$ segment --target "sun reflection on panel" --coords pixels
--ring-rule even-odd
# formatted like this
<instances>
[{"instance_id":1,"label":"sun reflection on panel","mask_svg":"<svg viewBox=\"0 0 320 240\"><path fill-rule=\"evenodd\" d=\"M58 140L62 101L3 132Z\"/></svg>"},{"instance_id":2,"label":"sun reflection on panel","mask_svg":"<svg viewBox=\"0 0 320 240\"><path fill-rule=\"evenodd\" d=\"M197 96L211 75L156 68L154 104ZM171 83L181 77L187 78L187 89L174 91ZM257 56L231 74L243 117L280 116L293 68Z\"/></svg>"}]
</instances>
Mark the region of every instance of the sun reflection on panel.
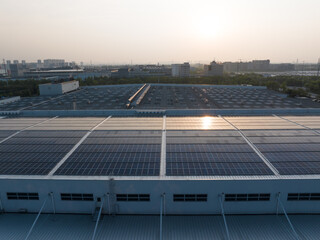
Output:
<instances>
[{"instance_id":1,"label":"sun reflection on panel","mask_svg":"<svg viewBox=\"0 0 320 240\"><path fill-rule=\"evenodd\" d=\"M201 118L202 122L202 129L210 129L212 125L213 121L213 118L211 117L205 116L207 117L203 117Z\"/></svg>"}]
</instances>

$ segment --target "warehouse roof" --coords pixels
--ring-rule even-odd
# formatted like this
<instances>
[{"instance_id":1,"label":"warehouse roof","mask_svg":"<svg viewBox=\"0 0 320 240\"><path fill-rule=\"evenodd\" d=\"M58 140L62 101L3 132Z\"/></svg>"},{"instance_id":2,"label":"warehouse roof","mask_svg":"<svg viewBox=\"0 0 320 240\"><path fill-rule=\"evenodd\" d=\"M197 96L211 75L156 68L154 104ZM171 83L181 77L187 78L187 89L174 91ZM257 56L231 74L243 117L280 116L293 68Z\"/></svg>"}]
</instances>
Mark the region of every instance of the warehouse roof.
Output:
<instances>
[{"instance_id":1,"label":"warehouse roof","mask_svg":"<svg viewBox=\"0 0 320 240\"><path fill-rule=\"evenodd\" d=\"M66 177L106 177L110 176L123 177L143 177L153 179L157 177L179 178L198 177L208 178L213 177L255 177L270 179L275 178L303 176L309 178L320 174L320 116L262 116L240 117L207 116L203 117L188 117L120 118L110 116L106 118L18 118L0 119L0 149L1 163L0 174L4 176L23 176Z\"/></svg>"},{"instance_id":2,"label":"warehouse roof","mask_svg":"<svg viewBox=\"0 0 320 240\"><path fill-rule=\"evenodd\" d=\"M218 85L194 85L172 84L130 84L128 85L117 85L97 86L83 87L79 90L74 92L56 97L33 97L23 98L19 101L0 106L0 111L29 110L90 110L125 109L129 107L137 109L289 109L312 108L319 108L320 104L307 99L290 98L283 94L269 90L265 87L257 86L236 86L232 85L228 86ZM128 106L128 101L134 96L132 104Z\"/></svg>"}]
</instances>

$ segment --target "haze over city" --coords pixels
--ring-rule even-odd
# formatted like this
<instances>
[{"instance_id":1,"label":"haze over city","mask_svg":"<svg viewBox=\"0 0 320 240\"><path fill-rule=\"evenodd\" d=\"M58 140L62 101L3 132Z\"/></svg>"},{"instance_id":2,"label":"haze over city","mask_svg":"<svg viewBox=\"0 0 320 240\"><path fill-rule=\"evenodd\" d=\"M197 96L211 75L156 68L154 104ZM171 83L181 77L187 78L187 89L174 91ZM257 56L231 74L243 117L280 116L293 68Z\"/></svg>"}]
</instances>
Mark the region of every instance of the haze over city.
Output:
<instances>
[{"instance_id":1,"label":"haze over city","mask_svg":"<svg viewBox=\"0 0 320 240\"><path fill-rule=\"evenodd\" d=\"M165 0L161 1L147 0L127 1L129 0L107 1L98 0L84 1L58 0L54 1L42 0L25 1L19 0L2 0L0 10L0 27L1 35L0 48L1 58L8 59L23 59L30 61L47 58L60 58L77 61L112 64L131 63L166 63L187 61L191 62L206 62L214 59L218 61L248 61L252 59L270 59L274 62L293 62L298 61L317 62L320 55L320 34L318 30L320 19L320 1L314 0L301 1L297 0L275 0L263 1L243 0L239 1L233 0L222 1L210 0L188 1L173 1Z\"/></svg>"}]
</instances>

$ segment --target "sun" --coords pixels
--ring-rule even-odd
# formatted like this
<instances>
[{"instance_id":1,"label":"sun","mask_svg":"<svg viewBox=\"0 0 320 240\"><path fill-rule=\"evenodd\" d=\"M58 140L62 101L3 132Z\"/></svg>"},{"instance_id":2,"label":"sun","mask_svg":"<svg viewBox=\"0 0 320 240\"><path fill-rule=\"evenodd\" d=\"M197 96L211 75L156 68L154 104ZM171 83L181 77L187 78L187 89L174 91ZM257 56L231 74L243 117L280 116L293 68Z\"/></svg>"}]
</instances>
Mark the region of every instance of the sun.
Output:
<instances>
[{"instance_id":1,"label":"sun","mask_svg":"<svg viewBox=\"0 0 320 240\"><path fill-rule=\"evenodd\" d=\"M195 32L198 36L199 37L203 39L212 39L217 37L221 34L222 28L222 23L215 17L211 15L206 15L208 16L199 16L199 17L195 19L194 24Z\"/></svg>"}]
</instances>

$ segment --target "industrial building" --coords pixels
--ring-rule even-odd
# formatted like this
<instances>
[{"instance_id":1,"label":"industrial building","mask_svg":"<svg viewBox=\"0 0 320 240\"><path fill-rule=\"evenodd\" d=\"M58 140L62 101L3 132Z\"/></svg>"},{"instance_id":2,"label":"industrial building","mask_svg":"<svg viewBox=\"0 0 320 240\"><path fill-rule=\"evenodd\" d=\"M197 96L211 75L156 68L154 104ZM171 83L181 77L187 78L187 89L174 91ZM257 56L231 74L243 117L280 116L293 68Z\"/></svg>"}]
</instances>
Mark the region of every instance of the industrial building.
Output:
<instances>
[{"instance_id":1,"label":"industrial building","mask_svg":"<svg viewBox=\"0 0 320 240\"><path fill-rule=\"evenodd\" d=\"M53 78L61 79L70 78L79 74L81 74L85 71L82 69L56 69L42 70L38 70L35 69L31 70L24 72L24 77L27 78L36 79Z\"/></svg>"},{"instance_id":2,"label":"industrial building","mask_svg":"<svg viewBox=\"0 0 320 240\"><path fill-rule=\"evenodd\" d=\"M223 64L220 64L214 61L213 61L209 64L211 65L204 65L204 75L207 76L223 76Z\"/></svg>"},{"instance_id":3,"label":"industrial building","mask_svg":"<svg viewBox=\"0 0 320 240\"><path fill-rule=\"evenodd\" d=\"M189 77L190 75L190 64L187 62L186 62L182 64L172 64L172 76L175 77Z\"/></svg>"},{"instance_id":4,"label":"industrial building","mask_svg":"<svg viewBox=\"0 0 320 240\"><path fill-rule=\"evenodd\" d=\"M79 87L79 81L73 80L74 81L69 81L57 83L53 82L53 83L40 84L39 87L40 95L59 95L77 90Z\"/></svg>"},{"instance_id":5,"label":"industrial building","mask_svg":"<svg viewBox=\"0 0 320 240\"><path fill-rule=\"evenodd\" d=\"M142 108L152 92L155 98L162 98L162 93L152 89L169 88L172 93L194 91L199 94L195 101L201 101L202 96L216 95L215 90L228 95L246 91L242 96L257 101L255 94L263 99L269 95L266 89L249 86L201 86L153 85L136 85L87 88L60 96L60 102L66 97L71 99L78 94L100 94L101 98L93 104L87 104L84 110L55 108L58 98L38 97L33 106L19 108L14 105L24 100L8 104L8 108L1 108L0 133L0 239L201 239L318 239L320 232L318 225L320 218L320 108L291 104L286 105L281 101L265 108L250 108L246 107L224 108L223 105L231 105L226 98L217 108L168 108L156 109L153 104L148 108ZM112 108L100 101L107 90L117 93L118 97L114 104L124 108ZM126 109L126 104L134 105L135 108ZM209 103L217 100L207 97ZM283 104L283 108L277 108L277 104Z\"/></svg>"}]
</instances>

